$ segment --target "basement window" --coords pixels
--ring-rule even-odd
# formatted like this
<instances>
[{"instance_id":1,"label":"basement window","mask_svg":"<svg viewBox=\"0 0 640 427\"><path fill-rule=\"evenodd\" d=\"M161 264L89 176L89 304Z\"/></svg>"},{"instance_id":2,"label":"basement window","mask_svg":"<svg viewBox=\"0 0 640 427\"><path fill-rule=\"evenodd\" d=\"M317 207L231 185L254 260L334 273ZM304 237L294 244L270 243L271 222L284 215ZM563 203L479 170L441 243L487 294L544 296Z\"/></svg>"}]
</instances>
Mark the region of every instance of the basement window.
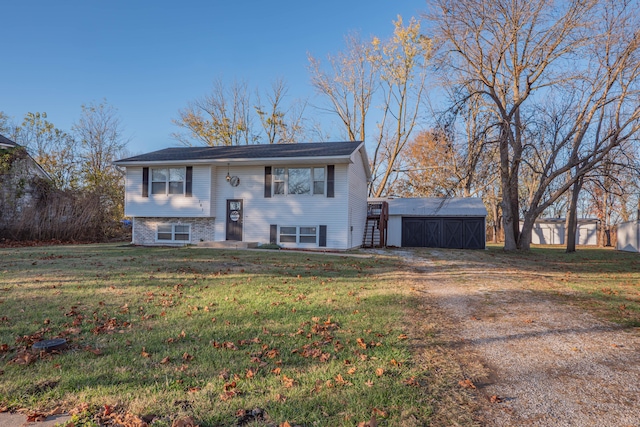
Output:
<instances>
[{"instance_id":1,"label":"basement window","mask_svg":"<svg viewBox=\"0 0 640 427\"><path fill-rule=\"evenodd\" d=\"M157 231L156 240L159 242L178 242L183 243L191 241L191 227L188 223L187 225L181 224L159 224L157 227Z\"/></svg>"},{"instance_id":2,"label":"basement window","mask_svg":"<svg viewBox=\"0 0 640 427\"><path fill-rule=\"evenodd\" d=\"M285 226L281 226L280 229L280 243L308 243L317 244L317 227L303 227Z\"/></svg>"}]
</instances>

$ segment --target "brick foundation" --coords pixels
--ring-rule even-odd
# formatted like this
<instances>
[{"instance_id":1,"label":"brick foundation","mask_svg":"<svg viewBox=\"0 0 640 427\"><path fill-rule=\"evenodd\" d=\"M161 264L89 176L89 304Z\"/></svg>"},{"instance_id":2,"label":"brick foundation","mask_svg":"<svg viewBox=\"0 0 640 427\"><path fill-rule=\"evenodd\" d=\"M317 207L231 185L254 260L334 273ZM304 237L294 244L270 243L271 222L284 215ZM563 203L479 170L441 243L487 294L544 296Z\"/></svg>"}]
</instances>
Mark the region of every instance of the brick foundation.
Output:
<instances>
[{"instance_id":1,"label":"brick foundation","mask_svg":"<svg viewBox=\"0 0 640 427\"><path fill-rule=\"evenodd\" d=\"M178 218L180 217L160 218L137 217L133 219L133 231L132 244L147 246L158 245L167 245L174 244L178 245L187 244L197 244L201 242L214 242L214 230L215 218ZM191 242L156 242L157 228L158 224L168 224L191 225Z\"/></svg>"}]
</instances>

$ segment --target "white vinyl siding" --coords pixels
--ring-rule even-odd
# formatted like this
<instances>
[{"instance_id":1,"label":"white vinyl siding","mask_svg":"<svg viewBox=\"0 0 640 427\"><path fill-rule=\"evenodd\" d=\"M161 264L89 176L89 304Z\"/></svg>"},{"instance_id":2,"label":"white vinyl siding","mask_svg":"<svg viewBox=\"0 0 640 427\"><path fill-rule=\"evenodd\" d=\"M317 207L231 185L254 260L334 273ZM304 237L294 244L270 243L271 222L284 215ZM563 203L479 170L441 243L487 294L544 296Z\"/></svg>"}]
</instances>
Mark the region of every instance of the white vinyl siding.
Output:
<instances>
[{"instance_id":1,"label":"white vinyl siding","mask_svg":"<svg viewBox=\"0 0 640 427\"><path fill-rule=\"evenodd\" d=\"M193 166L192 181L192 197L186 197L184 193L184 175L182 175L183 182L178 184L181 175L174 175L174 181L169 181L173 178L168 175L169 180L164 183L166 191L161 194L153 194L151 186L154 181L153 172L153 167L149 167L149 192L148 197L142 197L142 167L126 167L125 215L131 217L210 217L212 212L211 166L205 166ZM174 187L182 186L182 194L169 194L169 188L170 182L174 182ZM187 167L182 167L183 174Z\"/></svg>"},{"instance_id":2,"label":"white vinyl siding","mask_svg":"<svg viewBox=\"0 0 640 427\"><path fill-rule=\"evenodd\" d=\"M335 197L299 195L276 196L269 198L264 198L264 165L256 166L231 166L232 174L239 177L241 184L237 187L232 187L223 180L227 169L217 171L215 179L219 182L223 181L216 196L215 203L216 228L215 232L216 240L224 240L226 235L226 200L231 199L243 199L243 240L249 242L268 243L270 239L270 225L278 225L278 241L280 237L280 226L302 227L316 227L317 239L312 243L299 243L289 242L281 243L282 247L295 248L318 248L319 225L327 225L327 241L326 248L341 249L349 249L348 198L347 194L348 188L347 177L348 169L354 165L343 164L335 164ZM323 168L326 172L326 165L291 165L296 167ZM280 165L271 166L274 175ZM361 244L362 234L357 240L356 246ZM366 200L366 187L363 196ZM326 192L326 174L325 176L325 194ZM364 210L366 216L366 202ZM281 167L286 169L289 165Z\"/></svg>"},{"instance_id":3,"label":"white vinyl siding","mask_svg":"<svg viewBox=\"0 0 640 427\"><path fill-rule=\"evenodd\" d=\"M365 227L367 212L367 201L368 185L361 153L356 150L352 155L352 163L349 168L348 181L348 213L349 235L349 247L354 247L361 246Z\"/></svg>"}]
</instances>

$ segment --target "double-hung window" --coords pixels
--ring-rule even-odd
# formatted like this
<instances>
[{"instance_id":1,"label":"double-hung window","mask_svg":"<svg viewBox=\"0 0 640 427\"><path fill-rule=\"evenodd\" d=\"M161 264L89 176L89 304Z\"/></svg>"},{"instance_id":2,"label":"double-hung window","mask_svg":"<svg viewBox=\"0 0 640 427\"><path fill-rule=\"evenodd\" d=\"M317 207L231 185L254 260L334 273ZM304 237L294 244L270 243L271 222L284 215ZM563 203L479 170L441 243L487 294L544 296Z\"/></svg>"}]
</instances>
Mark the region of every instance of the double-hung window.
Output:
<instances>
[{"instance_id":1,"label":"double-hung window","mask_svg":"<svg viewBox=\"0 0 640 427\"><path fill-rule=\"evenodd\" d=\"M273 194L276 195L313 195L321 195L325 194L325 169L316 167L315 168L305 167L285 168L275 167L273 175Z\"/></svg>"},{"instance_id":2,"label":"double-hung window","mask_svg":"<svg viewBox=\"0 0 640 427\"><path fill-rule=\"evenodd\" d=\"M160 242L190 242L191 238L191 226L188 224L158 224L157 229L156 240Z\"/></svg>"},{"instance_id":3,"label":"double-hung window","mask_svg":"<svg viewBox=\"0 0 640 427\"><path fill-rule=\"evenodd\" d=\"M317 227L308 227L300 226L302 227L290 226L280 226L280 243L317 243Z\"/></svg>"},{"instance_id":4,"label":"double-hung window","mask_svg":"<svg viewBox=\"0 0 640 427\"><path fill-rule=\"evenodd\" d=\"M151 171L151 194L163 194L167 195L176 194L184 194L185 190L185 174L186 176L185 168L153 168Z\"/></svg>"}]
</instances>

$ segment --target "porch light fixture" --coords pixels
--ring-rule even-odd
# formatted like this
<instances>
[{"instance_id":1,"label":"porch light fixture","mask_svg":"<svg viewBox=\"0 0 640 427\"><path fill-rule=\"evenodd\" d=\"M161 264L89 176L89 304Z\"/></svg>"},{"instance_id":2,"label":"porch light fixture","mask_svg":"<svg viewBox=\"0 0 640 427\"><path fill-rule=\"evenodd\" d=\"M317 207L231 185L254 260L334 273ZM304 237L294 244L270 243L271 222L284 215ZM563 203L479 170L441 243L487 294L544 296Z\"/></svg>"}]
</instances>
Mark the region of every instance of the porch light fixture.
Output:
<instances>
[{"instance_id":1,"label":"porch light fixture","mask_svg":"<svg viewBox=\"0 0 640 427\"><path fill-rule=\"evenodd\" d=\"M228 165L228 169L226 177L226 181L228 182L232 179L231 178L229 171L229 162Z\"/></svg>"}]
</instances>

